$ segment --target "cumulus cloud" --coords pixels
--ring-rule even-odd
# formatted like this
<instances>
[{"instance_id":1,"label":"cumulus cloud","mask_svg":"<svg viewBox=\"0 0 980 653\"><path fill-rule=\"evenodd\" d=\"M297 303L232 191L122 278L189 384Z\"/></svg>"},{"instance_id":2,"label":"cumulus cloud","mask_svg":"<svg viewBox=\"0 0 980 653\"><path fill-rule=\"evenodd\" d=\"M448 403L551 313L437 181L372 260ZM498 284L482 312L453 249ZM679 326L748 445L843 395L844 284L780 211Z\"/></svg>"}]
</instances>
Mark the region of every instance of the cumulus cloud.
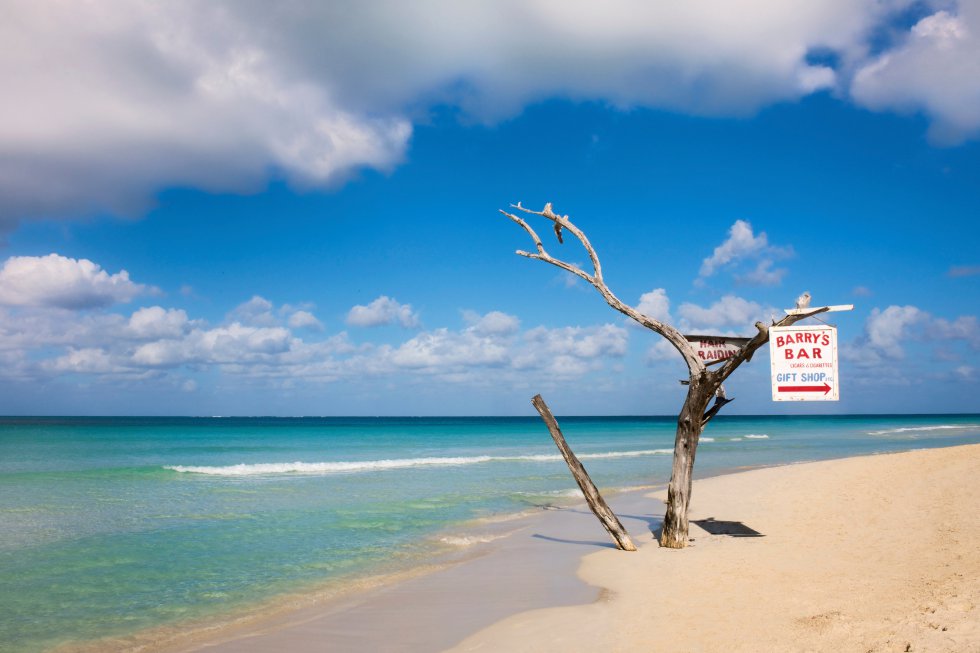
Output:
<instances>
[{"instance_id":1,"label":"cumulus cloud","mask_svg":"<svg viewBox=\"0 0 980 653\"><path fill-rule=\"evenodd\" d=\"M659 321L670 323L672 320L670 313L670 301L664 288L657 288L641 295L639 304L636 306L636 310L650 317Z\"/></svg>"},{"instance_id":2,"label":"cumulus cloud","mask_svg":"<svg viewBox=\"0 0 980 653\"><path fill-rule=\"evenodd\" d=\"M909 336L909 331L913 326L920 325L928 320L928 314L914 306L902 306L892 305L883 310L874 308L866 322L865 329L868 346L892 358L900 358L903 354L902 344Z\"/></svg>"},{"instance_id":3,"label":"cumulus cloud","mask_svg":"<svg viewBox=\"0 0 980 653\"><path fill-rule=\"evenodd\" d=\"M374 366L375 371L384 370L387 365L440 375L457 374L478 369L497 369L499 373L516 372L524 374L539 371L558 376L580 375L601 367L604 359L622 357L626 352L629 337L625 328L610 324L594 327L562 327L558 328L536 327L522 333L515 330L516 318L504 321L501 314L492 313L460 331L443 328L421 333L390 351L382 352ZM504 325L508 328L485 329L486 324Z\"/></svg>"},{"instance_id":4,"label":"cumulus cloud","mask_svg":"<svg viewBox=\"0 0 980 653\"><path fill-rule=\"evenodd\" d=\"M129 329L135 337L142 339L156 339L177 338L183 335L190 324L186 311L179 309L165 309L159 306L140 308L130 316L128 323Z\"/></svg>"},{"instance_id":5,"label":"cumulus cloud","mask_svg":"<svg viewBox=\"0 0 980 653\"><path fill-rule=\"evenodd\" d=\"M51 361L46 362L45 367L55 372L90 374L113 374L123 372L123 368L115 363L112 356L105 350L94 348L88 348L78 349L70 348L67 353Z\"/></svg>"},{"instance_id":6,"label":"cumulus cloud","mask_svg":"<svg viewBox=\"0 0 980 653\"><path fill-rule=\"evenodd\" d=\"M55 307L67 309L91 309L129 301L142 292L148 290L146 286L132 282L126 270L111 275L95 263L86 259L72 259L53 253L42 257L20 256L8 258L0 269L0 304L11 306Z\"/></svg>"},{"instance_id":7,"label":"cumulus cloud","mask_svg":"<svg viewBox=\"0 0 980 653\"><path fill-rule=\"evenodd\" d=\"M273 304L268 300L260 296L256 295L247 301L235 307L229 314L229 319L253 326L273 326L279 322L273 313Z\"/></svg>"},{"instance_id":8,"label":"cumulus cloud","mask_svg":"<svg viewBox=\"0 0 980 653\"><path fill-rule=\"evenodd\" d=\"M781 314L783 312L771 307L765 307L755 302L733 295L726 295L706 308L693 303L684 303L678 309L678 313L684 321L683 325L685 329L706 330L721 330L734 328L743 332L751 327L756 321L765 320L776 313Z\"/></svg>"},{"instance_id":9,"label":"cumulus cloud","mask_svg":"<svg viewBox=\"0 0 980 653\"><path fill-rule=\"evenodd\" d=\"M770 246L766 232L754 233L751 224L743 220L737 220L730 229L728 237L723 243L715 248L711 256L703 260L699 273L699 280L703 280L724 268L733 268L743 261L758 261L755 269L747 273L735 276L740 281L757 285L774 285L779 283L787 270L781 269L772 270L775 259L791 255L792 249L788 247Z\"/></svg>"},{"instance_id":10,"label":"cumulus cloud","mask_svg":"<svg viewBox=\"0 0 980 653\"><path fill-rule=\"evenodd\" d=\"M921 111L932 119L929 135L935 143L953 145L980 134L980 75L977 64L980 59L980 4L974 1L958 2L956 12L939 11L922 19L913 26L906 40L898 47L887 51L862 66L855 75L851 87L851 94L858 103L875 110Z\"/></svg>"},{"instance_id":11,"label":"cumulus cloud","mask_svg":"<svg viewBox=\"0 0 980 653\"><path fill-rule=\"evenodd\" d=\"M298 329L303 328L318 331L322 331L324 327L320 321L310 312L305 310L298 310L290 314L287 322L289 326L294 329Z\"/></svg>"},{"instance_id":12,"label":"cumulus cloud","mask_svg":"<svg viewBox=\"0 0 980 653\"><path fill-rule=\"evenodd\" d=\"M472 311L463 311L463 317L473 332L482 335L509 335L517 332L520 327L520 320L515 316L498 311L492 311L484 315L480 315Z\"/></svg>"},{"instance_id":13,"label":"cumulus cloud","mask_svg":"<svg viewBox=\"0 0 980 653\"><path fill-rule=\"evenodd\" d=\"M386 167L398 161L412 129L405 119L392 115L354 113L338 104L335 89L292 66L289 47L264 42L260 35L268 28L289 43L289 35L238 3L203 5L191 2L137 3L110 0L96 5L61 4L55 10L26 0L6 3L0 37L5 46L0 62L6 100L0 112L0 187L2 220L104 210L129 215L143 210L163 185L186 185L216 191L239 191L258 187L272 168L298 185L331 184L359 166Z\"/></svg>"},{"instance_id":14,"label":"cumulus cloud","mask_svg":"<svg viewBox=\"0 0 980 653\"><path fill-rule=\"evenodd\" d=\"M369 327L396 324L406 328L413 328L419 325L418 313L413 312L410 304L402 304L395 300L386 296L381 296L367 305L357 305L349 310L346 321L350 326Z\"/></svg>"},{"instance_id":15,"label":"cumulus cloud","mask_svg":"<svg viewBox=\"0 0 980 653\"><path fill-rule=\"evenodd\" d=\"M16 219L108 211L127 215L143 211L160 189L177 185L234 193L263 187L271 173L301 187L334 185L362 167L387 169L402 160L415 121L432 106L449 105L478 120L493 121L519 112L525 105L553 97L603 101L618 107L655 107L702 115L745 115L769 104L843 86L838 71L807 56L814 51L831 51L847 62L862 60L875 29L908 4L906 0L750 0L746 2L654 3L632 0L605 2L529 0L326 3L303 0L275 6L234 1L148 3L108 0L93 4L63 3L54 8L29 0L8 0L0 27L0 75L6 82L0 112L0 227L9 228ZM961 8L960 15L937 15L917 26L915 36L903 49L861 71L853 91L867 106L884 107L910 102L925 106L943 131L969 129L974 122L975 75L970 79L969 62L976 59L974 11ZM917 74L940 65L960 83L940 87L941 75Z\"/></svg>"},{"instance_id":16,"label":"cumulus cloud","mask_svg":"<svg viewBox=\"0 0 980 653\"><path fill-rule=\"evenodd\" d=\"M974 351L980 350L980 324L976 316L961 316L953 320L937 317L915 306L909 305L904 306L892 305L884 309L874 308L866 321L863 334L842 348L845 357L860 364L876 365L884 361L903 359L911 343L928 341L941 349L936 351L939 358L956 361L961 359L951 351L947 351L943 348L954 342L964 342Z\"/></svg>"},{"instance_id":17,"label":"cumulus cloud","mask_svg":"<svg viewBox=\"0 0 980 653\"><path fill-rule=\"evenodd\" d=\"M603 368L609 360L625 356L629 337L624 327L608 324L599 326L521 329L519 319L503 312L465 313L466 326L460 329L440 328L418 333L406 340L392 344L374 342L354 343L345 332L322 337L308 332L302 336L292 330L306 326L260 326L231 321L212 326L199 319L190 319L185 310L155 306L141 308L126 316L108 312L80 315L58 308L0 308L0 378L46 380L66 374L162 380L174 388L197 388L199 372L213 370L221 374L287 383L361 380L367 377L435 377L456 382L515 382L534 374L567 378ZM282 312L272 305L269 312ZM305 325L307 318L296 321Z\"/></svg>"},{"instance_id":18,"label":"cumulus cloud","mask_svg":"<svg viewBox=\"0 0 980 653\"><path fill-rule=\"evenodd\" d=\"M132 355L132 361L139 365L155 367L171 367L184 364L206 363L211 364L237 364L266 361L276 355L288 352L293 343L292 335L287 329L280 327L259 327L247 326L236 322L229 325L210 329L196 329L180 340L160 340L139 346Z\"/></svg>"}]
</instances>

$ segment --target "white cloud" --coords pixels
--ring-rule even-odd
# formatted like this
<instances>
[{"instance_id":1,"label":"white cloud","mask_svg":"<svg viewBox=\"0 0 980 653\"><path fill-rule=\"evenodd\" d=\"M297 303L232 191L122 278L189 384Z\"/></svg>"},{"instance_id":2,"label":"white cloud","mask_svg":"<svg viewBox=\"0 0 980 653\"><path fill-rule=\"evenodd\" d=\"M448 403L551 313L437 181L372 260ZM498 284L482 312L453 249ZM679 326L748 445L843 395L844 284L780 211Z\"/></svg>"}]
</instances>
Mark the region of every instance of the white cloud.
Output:
<instances>
[{"instance_id":1,"label":"white cloud","mask_svg":"<svg viewBox=\"0 0 980 653\"><path fill-rule=\"evenodd\" d=\"M892 358L901 358L903 354L903 343L911 337L909 332L912 327L923 323L928 320L928 314L913 306L900 306L895 305L887 307L884 311L874 308L866 322L865 329L868 346Z\"/></svg>"},{"instance_id":2,"label":"white cloud","mask_svg":"<svg viewBox=\"0 0 980 653\"><path fill-rule=\"evenodd\" d=\"M875 110L921 111L931 118L930 136L936 143L953 145L980 134L980 76L976 63L980 58L980 3L973 1L961 1L955 13L939 11L920 20L913 28L903 44L864 64L855 74L850 92L858 103Z\"/></svg>"},{"instance_id":3,"label":"white cloud","mask_svg":"<svg viewBox=\"0 0 980 653\"><path fill-rule=\"evenodd\" d=\"M708 307L704 307L691 303L684 303L678 308L678 312L684 321L683 327L687 330L720 330L733 327L740 332L752 331L752 326L757 321L766 321L777 312L781 315L782 311L769 307L764 307L757 303L732 295L726 295Z\"/></svg>"},{"instance_id":4,"label":"white cloud","mask_svg":"<svg viewBox=\"0 0 980 653\"><path fill-rule=\"evenodd\" d=\"M88 348L78 349L70 348L68 352L48 363L47 367L53 371L69 373L96 374L103 374L118 373L125 370L115 362L112 356L104 350L95 348Z\"/></svg>"},{"instance_id":5,"label":"white cloud","mask_svg":"<svg viewBox=\"0 0 980 653\"><path fill-rule=\"evenodd\" d=\"M394 350L391 355L392 362L398 367L415 368L447 368L482 366L504 366L509 359L509 351L508 342L500 338L481 336L471 329L460 332L453 332L444 328L417 335Z\"/></svg>"},{"instance_id":6,"label":"white cloud","mask_svg":"<svg viewBox=\"0 0 980 653\"><path fill-rule=\"evenodd\" d=\"M582 359L592 359L604 356L621 357L627 352L628 332L623 328L609 323L603 326L590 328L576 327L566 327L550 329L543 327L539 327L529 330L524 337L525 341L531 344L534 351L554 355L571 356Z\"/></svg>"},{"instance_id":7,"label":"white cloud","mask_svg":"<svg viewBox=\"0 0 980 653\"><path fill-rule=\"evenodd\" d=\"M482 316L472 311L463 311L463 317L473 332L479 335L509 335L517 332L520 327L520 320L515 316L496 311L492 311Z\"/></svg>"},{"instance_id":8,"label":"white cloud","mask_svg":"<svg viewBox=\"0 0 980 653\"><path fill-rule=\"evenodd\" d=\"M278 355L288 352L293 344L292 334L283 327L251 327L236 322L229 325L206 330L195 329L182 340L161 340L141 345L133 352L132 361L137 365L155 367L171 367L184 364L235 364L265 362Z\"/></svg>"},{"instance_id":9,"label":"white cloud","mask_svg":"<svg viewBox=\"0 0 980 653\"><path fill-rule=\"evenodd\" d=\"M413 328L419 325L418 315L412 311L411 304L401 304L395 300L386 296L381 296L367 305L355 305L348 313L346 321L351 326L368 327L392 324L397 324L406 328Z\"/></svg>"},{"instance_id":10,"label":"white cloud","mask_svg":"<svg viewBox=\"0 0 980 653\"><path fill-rule=\"evenodd\" d=\"M277 6L274 12L261 3L172 1L152 3L118 0L50 6L30 0L7 0L0 28L0 76L5 82L0 118L0 227L9 228L17 219L108 211L130 215L144 210L161 188L179 186L237 192L262 188L271 173L302 187L338 184L359 167L387 169L401 161L412 130L412 120L436 105L458 106L470 117L490 121L518 113L525 105L553 97L603 101L618 107L652 107L703 115L746 115L766 105L841 86L836 70L808 62L808 52L829 49L850 65L861 60L871 34L908 0L749 0L745 2L652 3L639 0L612 0L601 5L583 0L487 0L476 2L375 0L357 3L298 1ZM958 17L937 15L919 25L910 45L861 73L853 91L868 106L889 106L909 100L926 106L939 125L962 129L974 124L976 78L968 70L976 56L974 11L964 4ZM907 61L940 62L956 82L942 86L942 75L908 75L908 83L897 83L912 67Z\"/></svg>"},{"instance_id":11,"label":"white cloud","mask_svg":"<svg viewBox=\"0 0 980 653\"><path fill-rule=\"evenodd\" d=\"M742 275L737 275L736 280L752 285L769 286L779 285L787 272L785 268L777 269L772 269L774 262L772 259L762 259L758 263L755 269Z\"/></svg>"},{"instance_id":12,"label":"white cloud","mask_svg":"<svg viewBox=\"0 0 980 653\"><path fill-rule=\"evenodd\" d=\"M520 371L524 373L539 371L565 376L584 373L601 366L603 358L619 358L625 354L629 335L624 328L609 324L596 327L566 327L556 328L536 327L520 334L515 317L492 311L482 317L470 315L471 325L458 332L443 328L421 333L394 349L382 351L374 367L375 373L387 370L386 361L396 368L410 368L444 376L481 368L496 368L503 371Z\"/></svg>"},{"instance_id":13,"label":"white cloud","mask_svg":"<svg viewBox=\"0 0 980 653\"><path fill-rule=\"evenodd\" d=\"M155 339L178 338L183 335L190 324L186 312L180 309L165 309L159 306L142 308L133 313L128 322L129 329L135 337L142 339Z\"/></svg>"},{"instance_id":14,"label":"white cloud","mask_svg":"<svg viewBox=\"0 0 980 653\"><path fill-rule=\"evenodd\" d=\"M316 331L322 331L324 327L320 321L310 312L305 310L297 310L290 315L287 322L290 327L294 329L304 328Z\"/></svg>"},{"instance_id":15,"label":"white cloud","mask_svg":"<svg viewBox=\"0 0 980 653\"><path fill-rule=\"evenodd\" d=\"M976 316L962 316L952 321L941 318L935 319L930 325L930 335L936 338L944 340L962 340L966 342L974 349L980 349L980 324Z\"/></svg>"},{"instance_id":16,"label":"white cloud","mask_svg":"<svg viewBox=\"0 0 980 653\"><path fill-rule=\"evenodd\" d=\"M257 326L274 326L279 322L273 314L273 304L268 300L260 296L256 295L249 300L235 307L229 314L229 318L234 321L238 321L248 325Z\"/></svg>"},{"instance_id":17,"label":"white cloud","mask_svg":"<svg viewBox=\"0 0 980 653\"><path fill-rule=\"evenodd\" d=\"M662 322L671 323L670 301L664 288L657 288L640 296L640 303L636 306L636 310L649 317Z\"/></svg>"},{"instance_id":18,"label":"white cloud","mask_svg":"<svg viewBox=\"0 0 980 653\"><path fill-rule=\"evenodd\" d=\"M352 342L346 331L323 337L308 327L318 323L312 315L293 317L306 312L293 306L276 306L260 297L242 305L256 310L231 311L227 322L211 327L203 320L189 318L185 310L155 306L141 308L126 316L106 311L79 314L65 309L46 307L0 308L0 379L50 380L69 373L107 379L147 379L164 383L167 388L197 390L201 371L283 384L332 382L345 379L359 382L369 377L396 379L406 382L431 377L456 383L525 383L539 375L541 379L567 378L605 368L608 360L625 356L629 339L625 328L609 324L589 327L535 328L522 332L518 318L496 310L483 314L464 311L466 326L458 330L443 328L421 332L399 343ZM288 325L262 326L231 319L235 315L288 315ZM292 330L307 329L302 337Z\"/></svg>"},{"instance_id":19,"label":"white cloud","mask_svg":"<svg viewBox=\"0 0 980 653\"><path fill-rule=\"evenodd\" d=\"M980 349L980 324L976 316L961 316L951 321L944 318L938 318L912 305L901 306L893 305L884 309L874 308L865 322L864 333L841 349L847 358L861 364L874 365L886 360L900 360L904 358L910 344L918 342L929 342L937 347L936 356L941 359L956 361L962 359L951 351L944 350L947 345L960 340L976 351Z\"/></svg>"},{"instance_id":20,"label":"white cloud","mask_svg":"<svg viewBox=\"0 0 980 653\"><path fill-rule=\"evenodd\" d=\"M334 183L358 166L387 167L399 160L412 128L405 119L390 114L358 115L338 105L336 89L302 72L291 59L306 46L289 47L291 34L269 21L269 12L251 17L240 3L201 5L192 2L142 3L109 0L92 5L62 4L56 10L25 0L6 3L0 34L4 47L0 62L5 98L0 125L2 219L105 210L126 214L142 211L162 185L188 185L215 191L257 189L272 168L299 185ZM278 42L262 42L265 29Z\"/></svg>"},{"instance_id":21,"label":"white cloud","mask_svg":"<svg viewBox=\"0 0 980 653\"><path fill-rule=\"evenodd\" d=\"M8 258L0 270L0 304L15 306L55 307L67 309L83 309L105 307L115 303L131 301L136 295L147 290L147 286L132 283L126 270L111 275L91 260L67 258L53 253L43 257L21 256Z\"/></svg>"},{"instance_id":22,"label":"white cloud","mask_svg":"<svg viewBox=\"0 0 980 653\"><path fill-rule=\"evenodd\" d=\"M758 285L774 285L779 283L787 270L781 269L771 270L775 258L786 257L792 253L792 248L771 246L764 231L755 236L751 224L743 220L737 220L730 228L728 238L716 248L711 256L703 260L699 274L699 281L711 276L721 269L734 267L743 260L754 260L758 262L754 270L742 275L737 275L737 280Z\"/></svg>"}]
</instances>

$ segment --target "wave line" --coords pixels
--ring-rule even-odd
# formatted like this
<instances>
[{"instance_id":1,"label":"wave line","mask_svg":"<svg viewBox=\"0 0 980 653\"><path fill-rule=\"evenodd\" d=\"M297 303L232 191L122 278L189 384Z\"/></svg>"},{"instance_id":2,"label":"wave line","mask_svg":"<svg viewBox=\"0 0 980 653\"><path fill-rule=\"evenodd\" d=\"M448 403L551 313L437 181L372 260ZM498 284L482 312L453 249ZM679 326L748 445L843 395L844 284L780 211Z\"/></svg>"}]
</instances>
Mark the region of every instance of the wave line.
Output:
<instances>
[{"instance_id":1,"label":"wave line","mask_svg":"<svg viewBox=\"0 0 980 653\"><path fill-rule=\"evenodd\" d=\"M541 454L539 455L448 457L437 457L360 461L268 463L242 464L222 466L204 466L166 465L165 469L177 472L217 476L247 476L293 474L308 474L319 475L381 471L426 467L471 465L492 462L549 462L563 460L560 454ZM608 459L671 454L672 449L655 449L633 451L605 452L579 455L579 459Z\"/></svg>"}]
</instances>

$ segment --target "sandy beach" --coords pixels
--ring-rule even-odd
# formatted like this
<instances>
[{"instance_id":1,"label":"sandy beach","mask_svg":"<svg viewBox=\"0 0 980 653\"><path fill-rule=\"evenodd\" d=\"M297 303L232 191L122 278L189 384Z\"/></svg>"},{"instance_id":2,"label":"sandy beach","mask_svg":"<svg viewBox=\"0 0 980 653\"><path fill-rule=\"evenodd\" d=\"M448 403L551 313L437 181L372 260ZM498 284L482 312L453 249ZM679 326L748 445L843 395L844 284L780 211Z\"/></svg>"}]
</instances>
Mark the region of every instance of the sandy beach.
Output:
<instances>
[{"instance_id":1,"label":"sandy beach","mask_svg":"<svg viewBox=\"0 0 980 653\"><path fill-rule=\"evenodd\" d=\"M771 468L696 482L692 501L693 519L735 522L758 532L760 536L730 536L692 527L693 545L682 551L660 549L648 534L636 555L606 550L586 557L579 575L589 583L605 588L602 600L586 606L521 613L465 639L454 651L653 651L980 651L980 446L966 446Z\"/></svg>"},{"instance_id":2,"label":"sandy beach","mask_svg":"<svg viewBox=\"0 0 980 653\"><path fill-rule=\"evenodd\" d=\"M483 547L475 559L333 603L319 605L179 647L186 651L509 651L980 651L980 444L752 470L696 481L691 508L691 545L685 550L660 549L652 533L663 510L663 493L626 493L610 501L641 547L635 554L612 549L599 525L585 509L547 511Z\"/></svg>"}]
</instances>

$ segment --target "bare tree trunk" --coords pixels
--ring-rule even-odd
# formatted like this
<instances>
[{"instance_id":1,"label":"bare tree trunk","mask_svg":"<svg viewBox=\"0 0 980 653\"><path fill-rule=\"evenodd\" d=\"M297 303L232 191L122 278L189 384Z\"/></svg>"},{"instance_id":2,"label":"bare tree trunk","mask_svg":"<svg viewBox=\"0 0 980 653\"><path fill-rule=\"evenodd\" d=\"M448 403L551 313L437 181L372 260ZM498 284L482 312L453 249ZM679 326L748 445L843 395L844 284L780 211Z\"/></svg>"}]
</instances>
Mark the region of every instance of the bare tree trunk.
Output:
<instances>
[{"instance_id":1,"label":"bare tree trunk","mask_svg":"<svg viewBox=\"0 0 980 653\"><path fill-rule=\"evenodd\" d=\"M688 394L679 418L675 441L673 468L668 491L668 504L660 542L663 547L683 548L687 543L688 524L687 513L691 492L693 467L699 438L705 426L727 402L718 402L710 411L704 412L715 392L742 363L750 361L754 353L769 341L769 326L761 322L755 322L758 333L715 370L708 370L689 341L673 326L648 316L621 301L608 287L603 278L599 257L584 233L570 221L567 215L562 216L554 212L551 203L546 204L542 211L533 211L518 204L511 206L524 214L540 216L552 222L560 245L562 230L566 230L578 239L587 252L593 268L591 275L578 266L549 255L536 231L520 216L504 211L499 211L524 229L534 242L535 252L517 251L518 255L548 263L574 274L594 286L609 306L664 337L677 350L687 365L690 377ZM773 322L773 326L789 326L803 319L831 310L828 305L810 310L802 307Z\"/></svg>"},{"instance_id":2,"label":"bare tree trunk","mask_svg":"<svg viewBox=\"0 0 980 653\"><path fill-rule=\"evenodd\" d=\"M675 441L671 479L668 486L667 510L664 518L660 540L661 546L669 548L683 548L687 545L688 527L688 508L692 489L693 469L699 438L703 430L703 415L713 393L713 388L710 392L699 379L692 378L684 405L678 419Z\"/></svg>"},{"instance_id":3,"label":"bare tree trunk","mask_svg":"<svg viewBox=\"0 0 980 653\"><path fill-rule=\"evenodd\" d=\"M541 396L537 395L532 399L532 403L543 419L577 483L582 491L590 508L613 539L619 549L627 551L637 551L628 533L601 495L589 476L584 467L567 444L553 415Z\"/></svg>"}]
</instances>

